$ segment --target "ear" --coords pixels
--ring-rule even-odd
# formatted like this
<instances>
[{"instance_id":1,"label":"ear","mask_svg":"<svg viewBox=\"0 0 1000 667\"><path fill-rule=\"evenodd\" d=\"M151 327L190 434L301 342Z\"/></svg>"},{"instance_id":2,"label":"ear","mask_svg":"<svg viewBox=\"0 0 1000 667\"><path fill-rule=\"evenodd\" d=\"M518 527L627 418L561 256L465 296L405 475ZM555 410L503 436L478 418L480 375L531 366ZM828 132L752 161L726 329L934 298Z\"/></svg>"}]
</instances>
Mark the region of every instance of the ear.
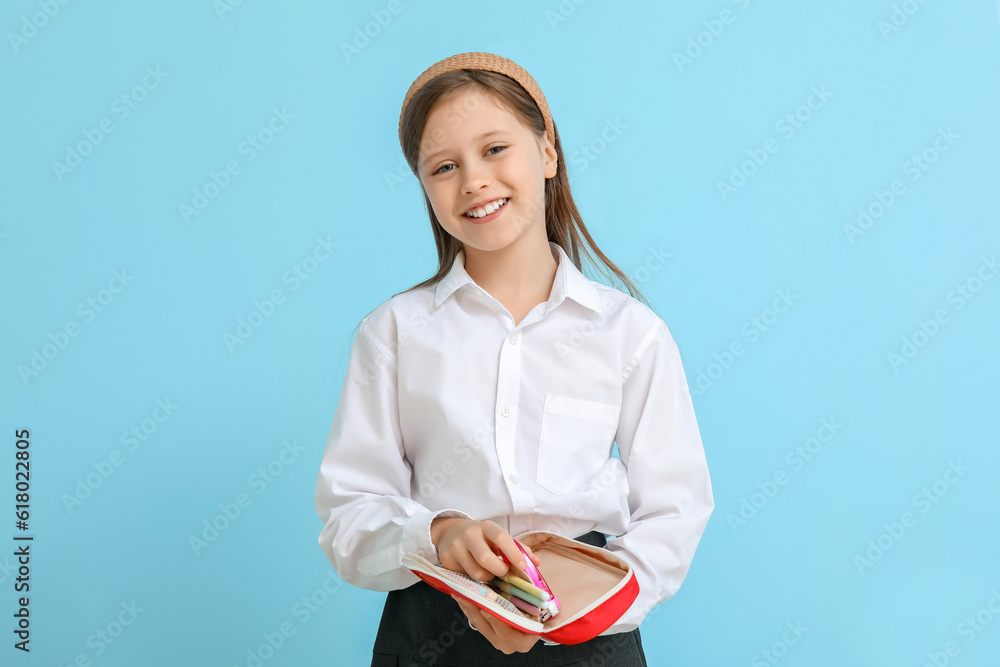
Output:
<instances>
[{"instance_id":1,"label":"ear","mask_svg":"<svg viewBox=\"0 0 1000 667\"><path fill-rule=\"evenodd\" d=\"M558 157L557 153L549 140L545 136L543 148L545 157L544 172L544 177L547 179L554 177L558 172Z\"/></svg>"}]
</instances>

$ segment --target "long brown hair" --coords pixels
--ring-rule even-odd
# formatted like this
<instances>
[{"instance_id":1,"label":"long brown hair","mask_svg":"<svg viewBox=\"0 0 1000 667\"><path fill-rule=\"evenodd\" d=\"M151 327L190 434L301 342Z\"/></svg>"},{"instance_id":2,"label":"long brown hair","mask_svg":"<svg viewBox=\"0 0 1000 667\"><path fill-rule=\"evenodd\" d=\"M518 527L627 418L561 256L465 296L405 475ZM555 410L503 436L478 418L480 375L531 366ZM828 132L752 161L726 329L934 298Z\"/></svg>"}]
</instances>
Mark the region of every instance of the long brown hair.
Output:
<instances>
[{"instance_id":1,"label":"long brown hair","mask_svg":"<svg viewBox=\"0 0 1000 667\"><path fill-rule=\"evenodd\" d=\"M425 84L410 101L402 122L402 139L404 156L412 171L418 173L419 146L427 118L436 102L444 96L470 86L476 87L517 116L541 138L545 136L544 118L534 101L516 81L500 73L481 70L462 69L443 73ZM587 229L573 199L558 131L553 120L555 143L554 148L558 156L556 176L546 179L544 188L546 233L548 240L561 246L581 273L581 251L589 252L586 258L611 280L617 279L633 297L650 306L640 289L599 248ZM403 293L437 283L446 275L462 247L459 241L449 234L438 221L426 192L421 184L439 259L439 266L435 275L397 294Z\"/></svg>"}]
</instances>

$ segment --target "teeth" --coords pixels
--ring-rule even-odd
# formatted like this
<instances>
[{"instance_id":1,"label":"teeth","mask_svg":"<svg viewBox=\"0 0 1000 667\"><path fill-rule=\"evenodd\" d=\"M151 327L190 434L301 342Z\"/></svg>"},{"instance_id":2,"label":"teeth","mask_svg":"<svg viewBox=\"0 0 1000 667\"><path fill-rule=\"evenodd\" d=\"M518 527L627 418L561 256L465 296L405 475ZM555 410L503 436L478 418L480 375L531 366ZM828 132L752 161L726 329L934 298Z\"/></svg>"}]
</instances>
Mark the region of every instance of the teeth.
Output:
<instances>
[{"instance_id":1,"label":"teeth","mask_svg":"<svg viewBox=\"0 0 1000 667\"><path fill-rule=\"evenodd\" d=\"M506 198L502 198L486 205L486 206L470 212L466 214L466 217L471 217L476 218L483 217L492 213L499 209L507 200Z\"/></svg>"}]
</instances>

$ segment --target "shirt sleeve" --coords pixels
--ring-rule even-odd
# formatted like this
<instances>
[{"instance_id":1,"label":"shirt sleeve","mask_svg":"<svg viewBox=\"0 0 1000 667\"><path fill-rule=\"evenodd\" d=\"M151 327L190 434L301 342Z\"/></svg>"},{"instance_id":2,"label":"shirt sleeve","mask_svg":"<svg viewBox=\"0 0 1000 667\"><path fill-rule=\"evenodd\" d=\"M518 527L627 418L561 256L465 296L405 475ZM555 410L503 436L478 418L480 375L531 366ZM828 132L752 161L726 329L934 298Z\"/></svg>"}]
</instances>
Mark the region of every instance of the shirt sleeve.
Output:
<instances>
[{"instance_id":1,"label":"shirt sleeve","mask_svg":"<svg viewBox=\"0 0 1000 667\"><path fill-rule=\"evenodd\" d=\"M397 372L393 352L375 337L363 320L353 343L346 375L319 470L315 495L316 510L324 525L317 541L341 578L351 584L368 590L387 591L405 588L420 580L400 563L404 553L413 552L438 565L440 561L430 537L430 524L438 516L472 518L457 510L433 511L410 498L411 467L405 455L399 422L397 394Z\"/></svg>"},{"instance_id":2,"label":"shirt sleeve","mask_svg":"<svg viewBox=\"0 0 1000 667\"><path fill-rule=\"evenodd\" d=\"M683 582L714 507L709 471L690 395L677 346L665 323L658 319L623 370L622 406L616 439L629 484L630 523L625 533L608 541L606 548L631 564L639 585L639 596L621 619L602 634L628 632L636 628L656 605L673 596Z\"/></svg>"}]
</instances>

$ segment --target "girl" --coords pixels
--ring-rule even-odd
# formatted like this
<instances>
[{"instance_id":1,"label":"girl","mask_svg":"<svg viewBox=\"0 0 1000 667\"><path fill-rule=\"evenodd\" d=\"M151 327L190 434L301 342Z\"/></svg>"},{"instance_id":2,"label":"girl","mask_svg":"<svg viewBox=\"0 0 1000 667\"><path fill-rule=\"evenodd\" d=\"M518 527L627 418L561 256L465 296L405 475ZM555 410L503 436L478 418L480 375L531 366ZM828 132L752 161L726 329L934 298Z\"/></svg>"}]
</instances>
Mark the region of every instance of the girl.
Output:
<instances>
[{"instance_id":1,"label":"girl","mask_svg":"<svg viewBox=\"0 0 1000 667\"><path fill-rule=\"evenodd\" d=\"M646 665L638 627L654 605L674 595L684 579L714 506L709 473L679 353L667 325L654 313L633 283L599 250L584 225L571 196L561 143L544 96L530 75L511 60L478 51L449 57L426 69L406 92L398 130L403 153L422 187L439 258L437 275L387 300L361 320L317 480L316 509L325 524L318 541L342 579L358 587L388 593L373 651L372 665ZM633 566L641 592L629 611L602 635L579 645L558 645L509 626L464 601L431 588L400 564L408 551L483 581L508 572L500 552L517 566L524 562L511 537L533 530L548 531L609 549ZM631 294L588 279L581 271L580 249L590 249Z\"/></svg>"}]
</instances>

